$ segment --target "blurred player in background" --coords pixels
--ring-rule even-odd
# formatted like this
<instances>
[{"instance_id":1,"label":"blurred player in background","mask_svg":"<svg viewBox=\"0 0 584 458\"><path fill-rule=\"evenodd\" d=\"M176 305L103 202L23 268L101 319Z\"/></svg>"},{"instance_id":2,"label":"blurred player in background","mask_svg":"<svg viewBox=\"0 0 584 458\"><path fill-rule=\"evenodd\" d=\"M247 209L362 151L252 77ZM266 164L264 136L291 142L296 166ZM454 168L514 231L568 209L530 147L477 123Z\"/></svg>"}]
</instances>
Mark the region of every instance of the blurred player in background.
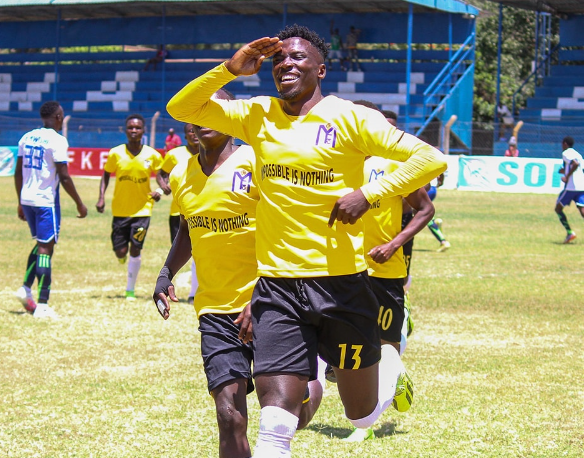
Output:
<instances>
[{"instance_id":1,"label":"blurred player in background","mask_svg":"<svg viewBox=\"0 0 584 458\"><path fill-rule=\"evenodd\" d=\"M440 242L440 247L436 250L439 252L443 252L449 249L451 246L450 242L446 240L442 228L443 220L440 218L435 218L427 224L429 229L436 239ZM437 179L433 180L430 184L426 186L427 193L432 201L436 198L437 192L437 188L443 185L444 179L444 174L441 174Z\"/></svg>"},{"instance_id":2,"label":"blurred player in background","mask_svg":"<svg viewBox=\"0 0 584 458\"><path fill-rule=\"evenodd\" d=\"M86 218L87 208L83 203L68 172L68 140L58 133L62 128L64 119L64 110L57 101L48 101L41 106L40 111L43 127L30 131L21 138L18 145L18 155L15 173L15 185L18 198L18 217L28 223L32 236L36 243L28 258L23 286L18 289L16 294L28 312L39 318L57 318L58 316L48 304L52 279L52 258L54 247L58 239L61 218L59 188L61 184L75 202L79 218ZM34 301L31 290L35 277L38 281L38 304Z\"/></svg>"},{"instance_id":3,"label":"blurred player in background","mask_svg":"<svg viewBox=\"0 0 584 458\"><path fill-rule=\"evenodd\" d=\"M190 123L184 124L184 132L187 145L177 147L171 150L165 155L161 168L158 172L156 178L159 187L163 190L164 194L168 195L172 192L169 183L169 175L176 165L180 162L187 161L192 157L198 154L199 148L199 141L196 135L194 126ZM178 232L180 225L180 214L178 206L173 198L170 209L169 222L171 244L172 244ZM191 290L188 297L188 303L193 304L195 294L198 284L194 259L191 263Z\"/></svg>"},{"instance_id":4,"label":"blurred player in background","mask_svg":"<svg viewBox=\"0 0 584 458\"><path fill-rule=\"evenodd\" d=\"M563 139L562 144L563 153L562 154L563 166L558 172L564 175L560 178L565 184L564 189L558 197L556 204L555 211L567 233L563 243L567 244L576 239L576 234L571 228L568 222L567 217L563 210L565 206L568 206L573 200L583 218L584 216L584 172L583 167L584 163L582 155L573 148L574 144L574 139L568 136Z\"/></svg>"},{"instance_id":5,"label":"blurred player in background","mask_svg":"<svg viewBox=\"0 0 584 458\"><path fill-rule=\"evenodd\" d=\"M125 296L127 300L135 300L135 286L141 263L141 251L144 244L150 221L154 201L159 201L163 191L159 188L152 193L150 186L150 178L152 174L159 170L162 162L162 157L158 151L142 143L145 126L145 119L140 114L131 114L126 118L125 127L127 142L111 149L104 170L100 183L99 196L96 208L98 212L103 213L105 208L105 195L112 173L116 174L116 180L112 202L112 211L113 217L111 238L114 252L120 263L126 263L129 251L130 256L127 269L127 280Z\"/></svg>"}]
</instances>

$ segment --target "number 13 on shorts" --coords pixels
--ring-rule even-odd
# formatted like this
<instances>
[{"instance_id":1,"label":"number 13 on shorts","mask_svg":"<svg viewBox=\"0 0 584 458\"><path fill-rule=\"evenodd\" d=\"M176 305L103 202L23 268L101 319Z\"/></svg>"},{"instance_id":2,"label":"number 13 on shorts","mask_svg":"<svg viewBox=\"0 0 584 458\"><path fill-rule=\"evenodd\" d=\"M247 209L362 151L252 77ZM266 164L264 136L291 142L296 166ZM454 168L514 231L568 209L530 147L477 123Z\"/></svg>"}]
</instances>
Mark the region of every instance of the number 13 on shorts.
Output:
<instances>
[{"instance_id":1,"label":"number 13 on shorts","mask_svg":"<svg viewBox=\"0 0 584 458\"><path fill-rule=\"evenodd\" d=\"M351 345L350 349L353 353L351 358L354 362L352 367L346 367L347 348L347 344L339 344L340 352L340 358L339 369L350 369L355 370L360 368L361 362L360 354L363 347L363 345Z\"/></svg>"}]
</instances>

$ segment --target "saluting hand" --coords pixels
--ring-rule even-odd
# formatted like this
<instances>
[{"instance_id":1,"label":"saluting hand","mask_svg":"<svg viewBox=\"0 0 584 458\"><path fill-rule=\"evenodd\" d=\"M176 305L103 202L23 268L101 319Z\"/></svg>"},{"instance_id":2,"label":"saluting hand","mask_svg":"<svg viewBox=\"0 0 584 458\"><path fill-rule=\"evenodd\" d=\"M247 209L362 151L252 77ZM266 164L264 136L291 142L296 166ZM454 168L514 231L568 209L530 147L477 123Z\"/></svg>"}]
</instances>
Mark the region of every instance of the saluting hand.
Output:
<instances>
[{"instance_id":1,"label":"saluting hand","mask_svg":"<svg viewBox=\"0 0 584 458\"><path fill-rule=\"evenodd\" d=\"M282 42L276 37L264 37L253 41L243 46L225 63L226 67L233 75L238 76L242 75L247 76L255 74L259 71L262 63L265 59L272 56L281 50Z\"/></svg>"}]
</instances>

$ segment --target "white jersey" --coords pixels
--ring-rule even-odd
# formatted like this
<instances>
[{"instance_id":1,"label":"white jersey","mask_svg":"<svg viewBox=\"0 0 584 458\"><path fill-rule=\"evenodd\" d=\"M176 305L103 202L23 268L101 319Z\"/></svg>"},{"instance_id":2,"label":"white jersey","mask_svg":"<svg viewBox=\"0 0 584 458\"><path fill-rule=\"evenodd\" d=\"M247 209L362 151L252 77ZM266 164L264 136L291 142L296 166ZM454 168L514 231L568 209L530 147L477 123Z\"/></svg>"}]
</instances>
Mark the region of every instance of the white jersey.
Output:
<instances>
[{"instance_id":1,"label":"white jersey","mask_svg":"<svg viewBox=\"0 0 584 458\"><path fill-rule=\"evenodd\" d=\"M39 128L26 133L18 143L18 157L22 157L22 165L23 185L21 193L21 204L38 207L52 207L59 204L58 194L59 180L56 169L56 163L68 163L68 143L67 139L51 128Z\"/></svg>"},{"instance_id":2,"label":"white jersey","mask_svg":"<svg viewBox=\"0 0 584 458\"><path fill-rule=\"evenodd\" d=\"M568 180L566 184L565 190L572 191L584 191L584 169L583 171L584 161L582 155L572 148L568 148L562 152L562 157L564 164L565 175L569 170L570 164L573 160L578 163L578 167L571 175Z\"/></svg>"}]
</instances>

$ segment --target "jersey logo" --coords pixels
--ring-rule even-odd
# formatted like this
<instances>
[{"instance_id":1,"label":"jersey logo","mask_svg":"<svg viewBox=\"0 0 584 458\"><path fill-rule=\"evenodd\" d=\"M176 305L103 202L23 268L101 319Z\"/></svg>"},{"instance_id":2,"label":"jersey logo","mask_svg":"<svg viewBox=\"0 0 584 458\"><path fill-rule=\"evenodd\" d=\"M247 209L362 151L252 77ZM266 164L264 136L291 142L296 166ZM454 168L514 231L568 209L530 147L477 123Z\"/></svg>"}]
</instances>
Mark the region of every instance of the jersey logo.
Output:
<instances>
[{"instance_id":1,"label":"jersey logo","mask_svg":"<svg viewBox=\"0 0 584 458\"><path fill-rule=\"evenodd\" d=\"M232 192L243 191L249 193L252 179L252 173L250 172L244 173L242 174L237 171L233 173L232 188Z\"/></svg>"},{"instance_id":2,"label":"jersey logo","mask_svg":"<svg viewBox=\"0 0 584 458\"><path fill-rule=\"evenodd\" d=\"M337 132L335 128L329 124L325 125L320 125L318 129L315 146L319 146L320 144L328 146L334 148L336 144L336 140Z\"/></svg>"},{"instance_id":3,"label":"jersey logo","mask_svg":"<svg viewBox=\"0 0 584 458\"><path fill-rule=\"evenodd\" d=\"M379 171L379 172L372 168L371 173L369 178L369 182L376 180L380 177L384 175L384 171L383 170Z\"/></svg>"},{"instance_id":4,"label":"jersey logo","mask_svg":"<svg viewBox=\"0 0 584 458\"><path fill-rule=\"evenodd\" d=\"M144 161L144 167L147 169L149 169L152 162L152 161L147 159L145 160Z\"/></svg>"}]
</instances>

